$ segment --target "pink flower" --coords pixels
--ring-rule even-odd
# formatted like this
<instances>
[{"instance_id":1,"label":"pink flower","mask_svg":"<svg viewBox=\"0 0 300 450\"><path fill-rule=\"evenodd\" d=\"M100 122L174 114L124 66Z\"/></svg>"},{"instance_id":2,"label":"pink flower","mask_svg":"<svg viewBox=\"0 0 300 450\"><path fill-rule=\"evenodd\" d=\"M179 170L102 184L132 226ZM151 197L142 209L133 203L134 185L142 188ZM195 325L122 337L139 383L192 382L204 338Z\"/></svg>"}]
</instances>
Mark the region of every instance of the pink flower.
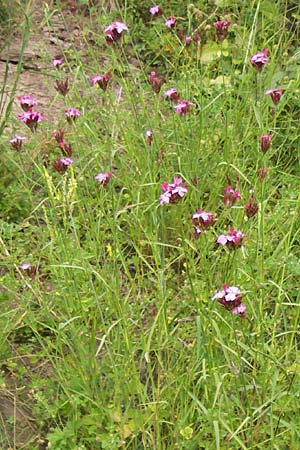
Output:
<instances>
[{"instance_id":1,"label":"pink flower","mask_svg":"<svg viewBox=\"0 0 300 450\"><path fill-rule=\"evenodd\" d=\"M201 231L205 232L207 229L213 225L215 221L216 215L212 213L201 210L203 209L198 209L192 216L192 221L195 227L198 227Z\"/></svg>"},{"instance_id":2,"label":"pink flower","mask_svg":"<svg viewBox=\"0 0 300 450\"><path fill-rule=\"evenodd\" d=\"M118 19L116 19L112 24L107 27L104 31L106 35L106 41L109 43L118 41L121 37L121 36L124 31L128 31L128 27L122 22Z\"/></svg>"},{"instance_id":3,"label":"pink flower","mask_svg":"<svg viewBox=\"0 0 300 450\"><path fill-rule=\"evenodd\" d=\"M268 49L266 48L262 51L258 51L256 54L251 57L250 62L254 68L255 67L259 72L261 72L265 64L267 64L269 60L268 56Z\"/></svg>"},{"instance_id":4,"label":"pink flower","mask_svg":"<svg viewBox=\"0 0 300 450\"><path fill-rule=\"evenodd\" d=\"M109 80L111 76L110 72L108 72L103 75L99 74L96 75L91 78L91 83L93 86L97 85L104 91L106 91Z\"/></svg>"},{"instance_id":5,"label":"pink flower","mask_svg":"<svg viewBox=\"0 0 300 450\"><path fill-rule=\"evenodd\" d=\"M147 143L149 144L147 145L151 145L153 140L153 132L151 130L147 130L145 134Z\"/></svg>"},{"instance_id":6,"label":"pink flower","mask_svg":"<svg viewBox=\"0 0 300 450\"><path fill-rule=\"evenodd\" d=\"M68 93L70 88L69 87L69 77L67 76L64 81L60 80L56 80L56 85L54 86L55 90L64 96Z\"/></svg>"},{"instance_id":7,"label":"pink flower","mask_svg":"<svg viewBox=\"0 0 300 450\"><path fill-rule=\"evenodd\" d=\"M257 214L259 208L258 204L254 203L254 201L253 197L250 197L249 200L248 205L247 203L244 207L246 212L247 217L250 218Z\"/></svg>"},{"instance_id":8,"label":"pink flower","mask_svg":"<svg viewBox=\"0 0 300 450\"><path fill-rule=\"evenodd\" d=\"M177 114L181 115L185 115L186 114L190 111L190 107L192 106L196 106L195 104L189 101L185 100L179 100L179 102L178 104L174 106L174 108Z\"/></svg>"},{"instance_id":9,"label":"pink flower","mask_svg":"<svg viewBox=\"0 0 300 450\"><path fill-rule=\"evenodd\" d=\"M160 5L156 5L149 8L149 10L150 14L155 17L156 15L157 17L162 15L163 13L163 11Z\"/></svg>"},{"instance_id":10,"label":"pink flower","mask_svg":"<svg viewBox=\"0 0 300 450\"><path fill-rule=\"evenodd\" d=\"M272 100L275 106L276 105L279 103L279 102L284 91L283 89L270 89L266 91L265 90L265 95L270 95Z\"/></svg>"},{"instance_id":11,"label":"pink flower","mask_svg":"<svg viewBox=\"0 0 300 450\"><path fill-rule=\"evenodd\" d=\"M29 111L32 107L38 105L38 101L37 101L32 97L29 95L23 95L16 98L20 101L20 105L25 112Z\"/></svg>"},{"instance_id":12,"label":"pink flower","mask_svg":"<svg viewBox=\"0 0 300 450\"><path fill-rule=\"evenodd\" d=\"M178 29L178 32L177 33L180 40L187 46L192 42L193 42L193 37L191 36L185 36L182 29Z\"/></svg>"},{"instance_id":13,"label":"pink flower","mask_svg":"<svg viewBox=\"0 0 300 450\"><path fill-rule=\"evenodd\" d=\"M240 230L236 230L232 227L230 227L229 232L229 234L225 235L223 234L219 236L216 242L219 244L223 246L227 246L230 248L235 248L241 245L242 241L245 236Z\"/></svg>"},{"instance_id":14,"label":"pink flower","mask_svg":"<svg viewBox=\"0 0 300 450\"><path fill-rule=\"evenodd\" d=\"M36 275L38 270L38 267L36 266L32 266L31 263L27 262L24 262L18 267L22 270L26 272L29 277L33 279Z\"/></svg>"},{"instance_id":15,"label":"pink flower","mask_svg":"<svg viewBox=\"0 0 300 450\"><path fill-rule=\"evenodd\" d=\"M177 101L181 98L180 97L178 93L176 88L174 87L164 92L164 96L168 99L172 101Z\"/></svg>"},{"instance_id":16,"label":"pink flower","mask_svg":"<svg viewBox=\"0 0 300 450\"><path fill-rule=\"evenodd\" d=\"M187 185L185 184L181 186L182 180L181 178L175 177L174 176L173 183L169 184L170 183L164 183L161 185L161 189L165 192L160 196L160 202L161 206L163 204L176 203L181 199L182 199L187 192Z\"/></svg>"},{"instance_id":17,"label":"pink flower","mask_svg":"<svg viewBox=\"0 0 300 450\"><path fill-rule=\"evenodd\" d=\"M260 137L261 149L264 154L266 153L269 148L271 143L272 135L268 134L270 135L263 135Z\"/></svg>"},{"instance_id":18,"label":"pink flower","mask_svg":"<svg viewBox=\"0 0 300 450\"><path fill-rule=\"evenodd\" d=\"M107 172L105 173L98 173L95 177L95 178L98 182L98 183L104 187L106 187L108 184L112 175L112 172Z\"/></svg>"},{"instance_id":19,"label":"pink flower","mask_svg":"<svg viewBox=\"0 0 300 450\"><path fill-rule=\"evenodd\" d=\"M68 122L71 123L76 120L76 118L81 116L81 115L80 111L75 108L71 107L65 111L65 116Z\"/></svg>"},{"instance_id":20,"label":"pink flower","mask_svg":"<svg viewBox=\"0 0 300 450\"><path fill-rule=\"evenodd\" d=\"M165 21L165 26L171 29L174 28L176 24L176 20L174 16L172 16Z\"/></svg>"},{"instance_id":21,"label":"pink flower","mask_svg":"<svg viewBox=\"0 0 300 450\"><path fill-rule=\"evenodd\" d=\"M18 267L22 270L27 270L31 267L31 263L27 262L25 262L23 263Z\"/></svg>"},{"instance_id":22,"label":"pink flower","mask_svg":"<svg viewBox=\"0 0 300 450\"><path fill-rule=\"evenodd\" d=\"M52 60L51 62L54 67L58 68L62 65L64 61L63 57L57 57L53 59Z\"/></svg>"},{"instance_id":23,"label":"pink flower","mask_svg":"<svg viewBox=\"0 0 300 450\"><path fill-rule=\"evenodd\" d=\"M52 166L58 173L63 174L64 174L69 166L73 164L73 160L69 157L64 157L62 158L58 158L53 162Z\"/></svg>"},{"instance_id":24,"label":"pink flower","mask_svg":"<svg viewBox=\"0 0 300 450\"><path fill-rule=\"evenodd\" d=\"M228 28L231 24L231 21L218 21L213 24L214 25L216 29L217 39L221 42L225 39L228 33Z\"/></svg>"},{"instance_id":25,"label":"pink flower","mask_svg":"<svg viewBox=\"0 0 300 450\"><path fill-rule=\"evenodd\" d=\"M27 137L21 136L16 135L15 137L9 140L9 141L11 145L15 150L20 151L22 147L23 142L27 140Z\"/></svg>"},{"instance_id":26,"label":"pink flower","mask_svg":"<svg viewBox=\"0 0 300 450\"><path fill-rule=\"evenodd\" d=\"M225 307L226 310L231 311L232 314L239 315L243 318L247 317L245 313L247 307L241 302L242 296L241 292L239 288L235 286L228 286L224 284L221 290L217 292L212 296L211 300L214 301L216 300Z\"/></svg>"},{"instance_id":27,"label":"pink flower","mask_svg":"<svg viewBox=\"0 0 300 450\"><path fill-rule=\"evenodd\" d=\"M165 81L164 78L160 77L160 79L155 71L151 71L149 76L148 79L149 82L152 88L152 89L155 93L159 93L162 85Z\"/></svg>"},{"instance_id":28,"label":"pink flower","mask_svg":"<svg viewBox=\"0 0 300 450\"><path fill-rule=\"evenodd\" d=\"M238 191L234 190L229 184L224 190L224 204L229 207L231 207L236 203L237 199L241 199L241 196Z\"/></svg>"},{"instance_id":29,"label":"pink flower","mask_svg":"<svg viewBox=\"0 0 300 450\"><path fill-rule=\"evenodd\" d=\"M31 110L25 111L22 114L18 115L18 119L25 123L31 130L33 133L37 128L38 123L39 123L43 121L43 115L40 113L36 111L29 109Z\"/></svg>"}]
</instances>

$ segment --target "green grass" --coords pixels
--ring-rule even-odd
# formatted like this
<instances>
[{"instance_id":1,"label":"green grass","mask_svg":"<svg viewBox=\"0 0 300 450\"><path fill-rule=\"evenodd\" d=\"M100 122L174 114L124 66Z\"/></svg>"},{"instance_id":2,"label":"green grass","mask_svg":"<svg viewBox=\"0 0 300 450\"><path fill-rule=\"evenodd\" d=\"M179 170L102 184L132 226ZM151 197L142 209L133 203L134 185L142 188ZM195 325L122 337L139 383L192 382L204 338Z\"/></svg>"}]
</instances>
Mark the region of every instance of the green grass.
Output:
<instances>
[{"instance_id":1,"label":"green grass","mask_svg":"<svg viewBox=\"0 0 300 450\"><path fill-rule=\"evenodd\" d=\"M183 47L175 32L163 26L164 18L150 19L146 2L122 2L117 11L95 4L85 17L80 9L77 16L88 56L88 63L74 47L66 53L64 71L71 75L71 89L64 102L79 109L83 115L71 126L64 120L64 110L58 109L56 124L43 121L34 135L11 114L9 122L15 132L29 138L19 153L10 148L8 141L12 136L6 127L1 137L1 219L0 399L14 398L20 408L25 404L32 419L32 434L25 439L20 434L18 416L13 408L10 419L0 408L0 448L74 450L119 449L128 450L299 449L299 365L299 226L299 52L297 47L299 7L282 1L229 1L199 2L198 11L183 2L161 2L167 19L173 12L186 35L198 27L202 44ZM224 283L241 287L248 318L235 316L210 298ZM72 144L74 164L62 175L56 173L51 164L61 154L51 134L54 128L64 128L66 140ZM159 205L162 182L171 182L174 176L182 177L189 191L178 204ZM217 221L195 241L191 216L199 207L216 214ZM162 93L175 85L183 98L196 103L187 116L177 115ZM103 29L119 16L130 28L117 45L105 45ZM246 233L242 247L232 250L216 245L216 238L231 226ZM227 16L233 23L222 46L216 42L213 22ZM250 56L267 46L270 60L260 75L249 63ZM89 85L89 76L110 70L112 76L106 92ZM231 209L223 205L223 189L230 183L242 196ZM167 79L158 95L153 92L147 80L152 69ZM275 111L265 90L277 86L286 89ZM258 214L247 220L244 207L252 194L259 205ZM110 171L114 174L106 188L96 183L95 174ZM272 145L264 155L260 149L260 135L273 134ZM32 278L18 266L28 261L39 270ZM269 166L267 177L260 182L256 170ZM153 142L150 147L145 140L145 130L153 130ZM51 24L51 8L44 20ZM93 45L88 43L88 36L93 36Z\"/></svg>"}]
</instances>

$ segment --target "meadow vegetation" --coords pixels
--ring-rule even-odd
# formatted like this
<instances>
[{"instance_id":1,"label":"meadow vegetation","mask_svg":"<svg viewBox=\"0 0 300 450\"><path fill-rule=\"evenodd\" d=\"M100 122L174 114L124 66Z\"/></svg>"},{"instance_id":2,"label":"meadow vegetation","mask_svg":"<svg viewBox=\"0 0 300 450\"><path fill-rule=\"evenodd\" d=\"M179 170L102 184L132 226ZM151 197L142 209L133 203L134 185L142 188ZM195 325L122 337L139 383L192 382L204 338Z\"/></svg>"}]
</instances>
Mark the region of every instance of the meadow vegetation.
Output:
<instances>
[{"instance_id":1,"label":"meadow vegetation","mask_svg":"<svg viewBox=\"0 0 300 450\"><path fill-rule=\"evenodd\" d=\"M0 399L15 398L14 414L0 421L0 449L111 450L241 450L267 449L296 450L300 447L299 420L300 365L299 338L300 308L298 278L300 274L299 107L299 26L300 8L297 1L267 0L162 1L159 8L147 0L107 2L53 2L45 10L45 22L51 25L52 13L71 11L78 23L88 58L72 47L49 65L58 92L51 105L63 98L65 108L57 107L54 124L40 108L38 94L28 91L28 98L13 98L19 106L19 115L4 110L1 118L0 155L1 302L0 317ZM25 407L31 423L31 437L18 435L18 408Z\"/></svg>"}]
</instances>

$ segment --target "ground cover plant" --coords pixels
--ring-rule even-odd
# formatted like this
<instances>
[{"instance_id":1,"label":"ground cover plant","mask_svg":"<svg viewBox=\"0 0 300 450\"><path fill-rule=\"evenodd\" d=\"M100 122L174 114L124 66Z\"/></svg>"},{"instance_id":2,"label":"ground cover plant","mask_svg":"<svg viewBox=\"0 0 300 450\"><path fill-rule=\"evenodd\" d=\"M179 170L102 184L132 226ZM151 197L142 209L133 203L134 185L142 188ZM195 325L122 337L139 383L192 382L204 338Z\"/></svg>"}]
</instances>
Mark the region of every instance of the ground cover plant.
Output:
<instances>
[{"instance_id":1,"label":"ground cover plant","mask_svg":"<svg viewBox=\"0 0 300 450\"><path fill-rule=\"evenodd\" d=\"M0 340L0 449L119 450L299 449L299 372L299 218L300 205L299 184L299 4L281 0L222 0L190 2L170 0L155 4L147 1L93 2L70 0L45 4L43 27L50 27L55 13L65 21L69 14L77 24L85 55L76 47L74 34L70 33L70 46L55 57L45 59L56 93L47 107L40 108L39 92L15 93L7 105L1 96L0 172L1 281ZM38 26L30 21L35 4L28 1L23 28L23 42L32 40Z\"/></svg>"}]
</instances>

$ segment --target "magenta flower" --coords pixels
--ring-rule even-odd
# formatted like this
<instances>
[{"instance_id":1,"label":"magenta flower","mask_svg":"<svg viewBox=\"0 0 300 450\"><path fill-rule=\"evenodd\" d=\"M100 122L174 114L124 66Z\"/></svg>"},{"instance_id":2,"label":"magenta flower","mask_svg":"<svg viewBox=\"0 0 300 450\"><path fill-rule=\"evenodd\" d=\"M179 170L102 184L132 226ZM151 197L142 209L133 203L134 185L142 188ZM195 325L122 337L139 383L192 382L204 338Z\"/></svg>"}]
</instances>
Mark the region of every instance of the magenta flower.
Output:
<instances>
[{"instance_id":1,"label":"magenta flower","mask_svg":"<svg viewBox=\"0 0 300 450\"><path fill-rule=\"evenodd\" d=\"M177 34L180 40L187 46L192 42L193 42L193 37L191 36L185 36L182 29L178 29Z\"/></svg>"},{"instance_id":2,"label":"magenta flower","mask_svg":"<svg viewBox=\"0 0 300 450\"><path fill-rule=\"evenodd\" d=\"M229 207L231 207L236 203L237 199L241 199L241 196L238 191L234 190L229 184L224 190L224 204Z\"/></svg>"},{"instance_id":3,"label":"magenta flower","mask_svg":"<svg viewBox=\"0 0 300 450\"><path fill-rule=\"evenodd\" d=\"M279 102L283 93L284 93L284 89L270 89L266 91L265 90L265 95L270 95L272 100L275 106L276 105L279 103Z\"/></svg>"},{"instance_id":4,"label":"magenta flower","mask_svg":"<svg viewBox=\"0 0 300 450\"><path fill-rule=\"evenodd\" d=\"M53 162L52 166L58 173L63 174L64 174L69 166L73 164L73 160L69 157L61 157L63 158L58 158Z\"/></svg>"},{"instance_id":5,"label":"magenta flower","mask_svg":"<svg viewBox=\"0 0 300 450\"><path fill-rule=\"evenodd\" d=\"M271 144L272 136L271 134L267 135L263 135L260 137L261 149L264 154L266 153L269 148Z\"/></svg>"},{"instance_id":6,"label":"magenta flower","mask_svg":"<svg viewBox=\"0 0 300 450\"><path fill-rule=\"evenodd\" d=\"M262 51L258 51L256 54L251 57L250 62L254 68L255 67L259 72L261 72L265 64L267 64L269 60L268 56L268 49L266 48Z\"/></svg>"},{"instance_id":7,"label":"magenta flower","mask_svg":"<svg viewBox=\"0 0 300 450\"><path fill-rule=\"evenodd\" d=\"M51 61L52 65L56 68L58 68L63 64L64 60L63 57L57 57L51 60L53 61Z\"/></svg>"},{"instance_id":8,"label":"magenta flower","mask_svg":"<svg viewBox=\"0 0 300 450\"><path fill-rule=\"evenodd\" d=\"M192 221L195 227L198 227L201 231L206 232L207 229L213 225L215 221L216 215L212 213L201 210L203 209L198 209L192 216Z\"/></svg>"},{"instance_id":9,"label":"magenta flower","mask_svg":"<svg viewBox=\"0 0 300 450\"><path fill-rule=\"evenodd\" d=\"M43 115L40 113L36 111L29 109L31 110L25 111L22 114L18 115L18 119L23 122L30 128L33 133L37 128L38 123L42 122L43 120Z\"/></svg>"},{"instance_id":10,"label":"magenta flower","mask_svg":"<svg viewBox=\"0 0 300 450\"><path fill-rule=\"evenodd\" d=\"M160 5L156 5L149 8L149 10L150 14L155 17L155 16L157 17L162 15L163 13L163 11Z\"/></svg>"},{"instance_id":11,"label":"magenta flower","mask_svg":"<svg viewBox=\"0 0 300 450\"><path fill-rule=\"evenodd\" d=\"M15 150L20 151L22 147L23 143L23 142L27 140L27 137L21 136L16 135L15 137L9 140L9 141L11 145Z\"/></svg>"},{"instance_id":12,"label":"magenta flower","mask_svg":"<svg viewBox=\"0 0 300 450\"><path fill-rule=\"evenodd\" d=\"M165 26L171 29L174 28L176 24L176 20L174 16L172 16L165 21Z\"/></svg>"},{"instance_id":13,"label":"magenta flower","mask_svg":"<svg viewBox=\"0 0 300 450\"><path fill-rule=\"evenodd\" d=\"M216 30L217 39L221 42L225 39L228 33L228 29L231 24L231 21L218 21L213 24L215 26Z\"/></svg>"},{"instance_id":14,"label":"magenta flower","mask_svg":"<svg viewBox=\"0 0 300 450\"><path fill-rule=\"evenodd\" d=\"M62 129L58 129L53 131L52 134L56 141L59 147L64 144L65 140L64 139L64 131Z\"/></svg>"},{"instance_id":15,"label":"magenta flower","mask_svg":"<svg viewBox=\"0 0 300 450\"><path fill-rule=\"evenodd\" d=\"M98 85L103 91L106 91L107 87L109 81L111 76L110 72L108 72L103 75L99 74L98 74L92 77L91 78L91 82L92 86Z\"/></svg>"},{"instance_id":16,"label":"magenta flower","mask_svg":"<svg viewBox=\"0 0 300 450\"><path fill-rule=\"evenodd\" d=\"M54 86L55 90L64 96L68 93L70 88L69 87L69 77L67 76L64 81L60 80L56 80L56 85Z\"/></svg>"},{"instance_id":17,"label":"magenta flower","mask_svg":"<svg viewBox=\"0 0 300 450\"><path fill-rule=\"evenodd\" d=\"M241 245L242 241L245 236L240 230L236 230L232 227L230 227L229 232L227 235L223 234L219 236L216 242L221 245L223 246L227 246L232 249L237 247Z\"/></svg>"},{"instance_id":18,"label":"magenta flower","mask_svg":"<svg viewBox=\"0 0 300 450\"><path fill-rule=\"evenodd\" d=\"M33 279L36 275L38 270L38 267L36 266L32 266L31 263L27 262L24 262L18 267L22 270L27 273L28 276Z\"/></svg>"},{"instance_id":19,"label":"magenta flower","mask_svg":"<svg viewBox=\"0 0 300 450\"><path fill-rule=\"evenodd\" d=\"M164 96L168 99L172 101L177 101L181 98L180 97L178 93L176 88L174 87L164 92Z\"/></svg>"},{"instance_id":20,"label":"magenta flower","mask_svg":"<svg viewBox=\"0 0 300 450\"><path fill-rule=\"evenodd\" d=\"M241 292L239 288L235 286L228 286L224 284L221 291L216 292L212 297L211 300L214 301L216 300L225 307L225 309L236 315L240 315L242 318L246 318L245 310L246 312L246 306L241 302L242 298Z\"/></svg>"},{"instance_id":21,"label":"magenta flower","mask_svg":"<svg viewBox=\"0 0 300 450\"><path fill-rule=\"evenodd\" d=\"M147 130L145 134L147 143L149 144L147 145L151 145L153 140L153 132L151 130Z\"/></svg>"},{"instance_id":22,"label":"magenta flower","mask_svg":"<svg viewBox=\"0 0 300 450\"><path fill-rule=\"evenodd\" d=\"M151 71L149 76L148 79L149 82L152 88L152 89L155 93L159 93L162 85L165 81L164 78L160 77L160 79L155 71Z\"/></svg>"},{"instance_id":23,"label":"magenta flower","mask_svg":"<svg viewBox=\"0 0 300 450\"><path fill-rule=\"evenodd\" d=\"M23 263L18 267L22 270L27 270L31 267L31 263L27 262L25 262Z\"/></svg>"},{"instance_id":24,"label":"magenta flower","mask_svg":"<svg viewBox=\"0 0 300 450\"><path fill-rule=\"evenodd\" d=\"M160 205L164 204L175 203L182 199L187 192L187 186L188 185L184 184L181 186L182 180L181 178L175 177L174 176L173 183L169 184L170 183L164 183L161 185L161 189L165 192L164 193L160 195Z\"/></svg>"},{"instance_id":25,"label":"magenta flower","mask_svg":"<svg viewBox=\"0 0 300 450\"><path fill-rule=\"evenodd\" d=\"M104 187L106 187L108 184L112 175L112 172L107 172L105 173L98 173L95 177L95 178L98 182L98 183Z\"/></svg>"},{"instance_id":26,"label":"magenta flower","mask_svg":"<svg viewBox=\"0 0 300 450\"><path fill-rule=\"evenodd\" d=\"M254 201L253 197L250 197L249 200L248 205L247 203L244 207L246 212L247 217L250 218L257 214L259 208L258 204L254 203Z\"/></svg>"},{"instance_id":27,"label":"magenta flower","mask_svg":"<svg viewBox=\"0 0 300 450\"><path fill-rule=\"evenodd\" d=\"M121 37L124 31L128 31L128 27L122 22L118 19L116 19L112 24L107 27L104 31L106 35L106 41L109 43L118 41Z\"/></svg>"},{"instance_id":28,"label":"magenta flower","mask_svg":"<svg viewBox=\"0 0 300 450\"><path fill-rule=\"evenodd\" d=\"M190 107L192 106L196 106L195 103L185 100L180 99L178 104L174 106L174 108L177 114L181 115L185 115L186 114L190 111Z\"/></svg>"},{"instance_id":29,"label":"magenta flower","mask_svg":"<svg viewBox=\"0 0 300 450\"><path fill-rule=\"evenodd\" d=\"M20 101L20 105L25 112L29 111L32 107L38 105L38 101L29 95L23 95L16 98Z\"/></svg>"},{"instance_id":30,"label":"magenta flower","mask_svg":"<svg viewBox=\"0 0 300 450\"><path fill-rule=\"evenodd\" d=\"M77 118L81 116L81 112L75 108L71 107L65 111L65 116L68 122L71 123L77 119Z\"/></svg>"}]
</instances>

